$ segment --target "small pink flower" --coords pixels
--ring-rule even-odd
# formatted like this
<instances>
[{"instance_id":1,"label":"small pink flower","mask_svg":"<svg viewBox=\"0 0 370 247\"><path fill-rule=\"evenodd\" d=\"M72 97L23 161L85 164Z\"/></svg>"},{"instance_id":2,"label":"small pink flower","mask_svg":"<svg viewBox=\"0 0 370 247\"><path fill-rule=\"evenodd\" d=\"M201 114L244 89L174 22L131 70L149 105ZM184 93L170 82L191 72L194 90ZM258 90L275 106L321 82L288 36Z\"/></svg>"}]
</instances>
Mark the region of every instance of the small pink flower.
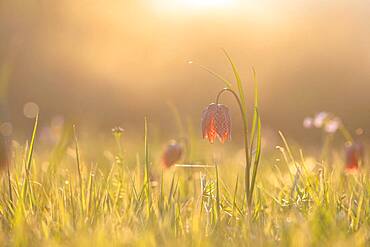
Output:
<instances>
[{"instance_id":1,"label":"small pink flower","mask_svg":"<svg viewBox=\"0 0 370 247\"><path fill-rule=\"evenodd\" d=\"M314 122L313 118L309 117L307 117L303 120L303 124L304 128L312 128L313 126L313 122Z\"/></svg>"},{"instance_id":2,"label":"small pink flower","mask_svg":"<svg viewBox=\"0 0 370 247\"><path fill-rule=\"evenodd\" d=\"M231 121L228 108L225 105L212 103L203 111L201 120L202 124L202 128L203 138L208 139L212 144L217 137L222 144L223 143L231 138Z\"/></svg>"},{"instance_id":3,"label":"small pink flower","mask_svg":"<svg viewBox=\"0 0 370 247\"><path fill-rule=\"evenodd\" d=\"M176 140L171 140L165 148L162 155L162 164L167 168L171 167L173 165L181 159L183 152L183 146L175 141Z\"/></svg>"},{"instance_id":4,"label":"small pink flower","mask_svg":"<svg viewBox=\"0 0 370 247\"><path fill-rule=\"evenodd\" d=\"M338 130L341 125L341 122L339 118L333 118L335 119L328 120L325 124L324 128L326 132L330 133L334 133Z\"/></svg>"},{"instance_id":5,"label":"small pink flower","mask_svg":"<svg viewBox=\"0 0 370 247\"><path fill-rule=\"evenodd\" d=\"M326 112L321 112L317 114L316 115L314 119L314 126L317 128L321 128L323 125L326 119L328 118L329 114Z\"/></svg>"}]
</instances>

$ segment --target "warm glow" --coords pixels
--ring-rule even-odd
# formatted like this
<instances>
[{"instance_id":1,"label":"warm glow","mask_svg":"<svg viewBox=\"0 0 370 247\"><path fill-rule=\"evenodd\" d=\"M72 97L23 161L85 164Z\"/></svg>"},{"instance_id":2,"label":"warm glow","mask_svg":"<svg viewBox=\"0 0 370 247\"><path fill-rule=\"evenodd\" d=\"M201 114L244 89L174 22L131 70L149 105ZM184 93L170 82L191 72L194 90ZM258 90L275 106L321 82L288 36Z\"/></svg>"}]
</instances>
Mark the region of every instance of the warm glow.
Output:
<instances>
[{"instance_id":1,"label":"warm glow","mask_svg":"<svg viewBox=\"0 0 370 247\"><path fill-rule=\"evenodd\" d=\"M220 7L224 7L230 5L234 1L230 0L177 0L179 1L174 1L177 2L179 5L183 5L184 7L197 8L201 8Z\"/></svg>"},{"instance_id":2,"label":"warm glow","mask_svg":"<svg viewBox=\"0 0 370 247\"><path fill-rule=\"evenodd\" d=\"M195 9L193 10L202 9L204 10L209 9L222 8L229 7L233 5L234 5L236 0L154 0L155 5L163 9Z\"/></svg>"}]
</instances>

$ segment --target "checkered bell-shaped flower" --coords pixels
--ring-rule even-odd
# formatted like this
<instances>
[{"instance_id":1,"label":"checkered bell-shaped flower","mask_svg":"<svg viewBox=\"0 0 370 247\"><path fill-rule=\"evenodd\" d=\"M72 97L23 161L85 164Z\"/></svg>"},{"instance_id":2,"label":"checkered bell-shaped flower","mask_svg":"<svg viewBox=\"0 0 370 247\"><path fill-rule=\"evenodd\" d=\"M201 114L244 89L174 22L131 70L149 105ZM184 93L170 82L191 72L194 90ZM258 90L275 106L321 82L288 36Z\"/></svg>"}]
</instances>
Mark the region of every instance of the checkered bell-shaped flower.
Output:
<instances>
[{"instance_id":1,"label":"checkered bell-shaped flower","mask_svg":"<svg viewBox=\"0 0 370 247\"><path fill-rule=\"evenodd\" d=\"M202 131L204 139L209 139L210 143L214 143L214 139L218 138L222 144L223 143L231 138L231 121L228 108L225 105L212 103L203 111L201 120L202 124Z\"/></svg>"},{"instance_id":2,"label":"checkered bell-shaped flower","mask_svg":"<svg viewBox=\"0 0 370 247\"><path fill-rule=\"evenodd\" d=\"M183 152L183 146L175 141L176 140L171 140L167 145L164 150L162 154L162 163L164 167L169 168L181 159Z\"/></svg>"},{"instance_id":3,"label":"checkered bell-shaped flower","mask_svg":"<svg viewBox=\"0 0 370 247\"><path fill-rule=\"evenodd\" d=\"M346 148L346 167L345 167L347 171L355 171L359 169L359 164L362 160L364 156L364 149L362 144L360 143L354 143L352 144Z\"/></svg>"}]
</instances>

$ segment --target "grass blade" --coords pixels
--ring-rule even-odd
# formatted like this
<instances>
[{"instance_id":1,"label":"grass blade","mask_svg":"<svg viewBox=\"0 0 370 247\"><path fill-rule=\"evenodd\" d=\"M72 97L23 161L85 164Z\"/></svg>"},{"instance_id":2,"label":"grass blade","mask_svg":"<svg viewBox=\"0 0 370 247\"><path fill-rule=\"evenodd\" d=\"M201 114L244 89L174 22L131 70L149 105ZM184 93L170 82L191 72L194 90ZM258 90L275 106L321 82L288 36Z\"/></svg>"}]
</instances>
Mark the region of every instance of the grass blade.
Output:
<instances>
[{"instance_id":1,"label":"grass blade","mask_svg":"<svg viewBox=\"0 0 370 247\"><path fill-rule=\"evenodd\" d=\"M147 118L145 118L144 129L144 144L145 162L144 181L145 189L145 193L147 204L147 212L149 218L150 216L150 207L151 209L150 200L150 187L149 168L149 155L148 136L148 129Z\"/></svg>"},{"instance_id":2,"label":"grass blade","mask_svg":"<svg viewBox=\"0 0 370 247\"><path fill-rule=\"evenodd\" d=\"M258 167L260 161L261 153L261 121L258 112L257 113L257 120L258 118L257 125L257 144L255 156L254 160L253 171L252 175L251 188L249 202L251 203L252 201L253 193L255 186L256 178Z\"/></svg>"},{"instance_id":3,"label":"grass blade","mask_svg":"<svg viewBox=\"0 0 370 247\"><path fill-rule=\"evenodd\" d=\"M27 163L26 161L27 167L27 172L28 174L31 168L32 160L32 159L34 147L35 139L36 139L36 135L38 124L39 118L39 114L37 114L35 120L32 135L27 158Z\"/></svg>"},{"instance_id":4,"label":"grass blade","mask_svg":"<svg viewBox=\"0 0 370 247\"><path fill-rule=\"evenodd\" d=\"M197 65L201 68L208 72L209 73L216 78L222 81L223 83L224 81L225 86L230 89L232 88L232 83L228 80L213 70L205 66L199 64L195 64ZM195 62L190 62L193 63Z\"/></svg>"},{"instance_id":5,"label":"grass blade","mask_svg":"<svg viewBox=\"0 0 370 247\"><path fill-rule=\"evenodd\" d=\"M36 137L37 128L38 126L39 114L37 114L35 120L32 134L31 139L30 145L28 151L26 163L26 175L24 183L21 194L22 194L22 198L25 199L26 194L28 187L27 187L29 183L29 175L31 167L33 154L35 141Z\"/></svg>"},{"instance_id":6,"label":"grass blade","mask_svg":"<svg viewBox=\"0 0 370 247\"><path fill-rule=\"evenodd\" d=\"M79 183L80 191L81 213L82 211L83 213L84 209L85 202L84 197L83 184L81 168L80 156L80 152L77 135L76 131L76 127L77 126L73 125L73 130L75 146L75 151L77 167Z\"/></svg>"},{"instance_id":7,"label":"grass blade","mask_svg":"<svg viewBox=\"0 0 370 247\"><path fill-rule=\"evenodd\" d=\"M254 85L255 85L254 88L254 110L252 124L251 134L250 139L251 139L250 150L250 157L252 157L252 152L254 144L255 136L256 132L256 128L258 120L258 83L256 77L256 72L254 68L252 68L253 77Z\"/></svg>"}]
</instances>

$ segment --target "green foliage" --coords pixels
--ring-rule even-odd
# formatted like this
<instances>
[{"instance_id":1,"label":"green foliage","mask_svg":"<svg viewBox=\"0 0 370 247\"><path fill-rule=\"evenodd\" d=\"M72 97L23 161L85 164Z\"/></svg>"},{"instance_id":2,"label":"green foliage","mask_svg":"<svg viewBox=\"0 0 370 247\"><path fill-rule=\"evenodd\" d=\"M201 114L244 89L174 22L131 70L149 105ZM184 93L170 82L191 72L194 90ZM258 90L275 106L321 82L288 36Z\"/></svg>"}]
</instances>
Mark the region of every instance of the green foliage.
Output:
<instances>
[{"instance_id":1,"label":"green foliage","mask_svg":"<svg viewBox=\"0 0 370 247\"><path fill-rule=\"evenodd\" d=\"M53 172L43 166L42 150L33 151L37 144L37 119L33 134L25 156L23 147L19 146L14 150L13 165L9 170L10 177L4 174L0 186L0 240L4 245L27 246L83 246L87 245L102 246L174 246L218 246L223 244L231 246L367 246L370 240L370 182L366 173L346 174L339 169L326 168L320 164L313 168L307 164L302 152L296 158L295 149L283 138L284 147L280 147L283 162L275 166L280 172L273 171L274 164L268 164L266 158L259 169L259 178L256 182L252 213L251 217L246 217L249 213L245 205L245 194L238 175L240 168L231 157L213 168L192 169L186 175L176 168L162 171L160 165L150 158L148 125L145 120L143 163L130 164L118 159L102 164L89 164L81 153L80 145L75 128L72 146L76 149L73 157L65 155ZM52 152L47 160L61 158ZM256 128L256 136L260 134L259 123ZM339 164L340 160L335 160L333 165ZM115 151L115 146L106 147ZM254 169L252 179L256 178ZM8 185L9 178L11 191Z\"/></svg>"},{"instance_id":2,"label":"green foliage","mask_svg":"<svg viewBox=\"0 0 370 247\"><path fill-rule=\"evenodd\" d=\"M252 210L253 192L254 190L256 179L261 153L261 120L258 111L258 85L254 68L253 71L253 80L255 85L254 94L254 109L250 140L248 138L249 135L248 120L247 104L242 81L238 71L233 61L227 52L224 49L223 51L231 66L236 82L237 90L234 89L232 84L217 75L218 78L225 82L226 87L217 93L216 102L218 105L221 95L225 92L230 92L237 102L242 117L244 141L245 157L245 176L244 183L247 206L250 213ZM214 72L207 69L206 70L214 75ZM253 155L254 147L256 151L254 158ZM255 141L258 143L254 146Z\"/></svg>"},{"instance_id":3,"label":"green foliage","mask_svg":"<svg viewBox=\"0 0 370 247\"><path fill-rule=\"evenodd\" d=\"M224 160L197 166L180 166L165 170L161 167L152 150L158 149L151 141L147 118L144 122L144 152L136 155L136 163L126 158L136 154L124 152L120 142L126 145L131 142L116 133L112 138L113 146L106 145L103 150L93 149L88 152L100 153L116 151L115 158L97 162L86 159L85 142L79 140L76 126L65 126L62 136L51 153L41 149L34 149L37 145L38 116L36 117L31 138L24 146L14 145L11 166L2 174L0 184L0 241L3 246L224 246L370 246L370 180L366 171L350 174L344 172L339 159L333 159L330 166L318 162L314 163L304 157L302 150L290 145L280 131L283 145L278 147L281 157L276 161L276 154L262 155L262 139L256 74L253 68L253 78L255 95L252 119L247 118L246 103L242 81L233 62L225 51L233 70L237 86L235 91L232 83L210 70L206 69L225 83L228 91L233 93L239 103L244 124L246 165L242 167L239 158L229 156ZM194 138L190 123L187 131L182 131L181 136L191 141L192 152L201 145L198 138ZM180 129L183 129L180 116L173 107ZM206 152L196 149L197 155L206 160ZM246 172L244 181L239 179L242 168ZM247 124L250 119L252 123L250 133ZM88 143L93 146L102 146L97 143Z\"/></svg>"}]
</instances>

